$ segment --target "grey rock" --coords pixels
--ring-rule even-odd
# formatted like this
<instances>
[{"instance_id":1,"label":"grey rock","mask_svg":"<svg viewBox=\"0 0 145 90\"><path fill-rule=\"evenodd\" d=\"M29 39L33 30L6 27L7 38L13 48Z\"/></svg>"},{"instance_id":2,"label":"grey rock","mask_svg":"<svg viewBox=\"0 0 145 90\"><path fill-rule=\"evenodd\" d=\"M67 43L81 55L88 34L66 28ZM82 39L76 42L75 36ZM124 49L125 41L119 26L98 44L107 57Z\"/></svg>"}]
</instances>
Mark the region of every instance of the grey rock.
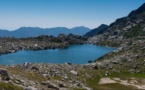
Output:
<instances>
[{"instance_id":1,"label":"grey rock","mask_svg":"<svg viewBox=\"0 0 145 90\"><path fill-rule=\"evenodd\" d=\"M61 88L66 86L63 84L59 84L59 88L60 86Z\"/></svg>"},{"instance_id":2,"label":"grey rock","mask_svg":"<svg viewBox=\"0 0 145 90\"><path fill-rule=\"evenodd\" d=\"M30 69L35 70L37 70L38 72L39 68L35 66L34 66Z\"/></svg>"},{"instance_id":3,"label":"grey rock","mask_svg":"<svg viewBox=\"0 0 145 90\"><path fill-rule=\"evenodd\" d=\"M24 90L39 90L33 87L29 86L29 87L24 88Z\"/></svg>"},{"instance_id":4,"label":"grey rock","mask_svg":"<svg viewBox=\"0 0 145 90\"><path fill-rule=\"evenodd\" d=\"M92 67L97 70L98 68L98 66L96 65Z\"/></svg>"},{"instance_id":5,"label":"grey rock","mask_svg":"<svg viewBox=\"0 0 145 90\"><path fill-rule=\"evenodd\" d=\"M3 76L5 80L10 80L10 75L7 69L0 68L0 75L2 75Z\"/></svg>"},{"instance_id":6,"label":"grey rock","mask_svg":"<svg viewBox=\"0 0 145 90\"><path fill-rule=\"evenodd\" d=\"M109 69L113 69L113 65L112 67L110 64Z\"/></svg>"},{"instance_id":7,"label":"grey rock","mask_svg":"<svg viewBox=\"0 0 145 90\"><path fill-rule=\"evenodd\" d=\"M47 74L42 74L43 77L47 77L49 75Z\"/></svg>"},{"instance_id":8,"label":"grey rock","mask_svg":"<svg viewBox=\"0 0 145 90\"><path fill-rule=\"evenodd\" d=\"M114 64L118 64L120 62L116 61L111 62Z\"/></svg>"},{"instance_id":9,"label":"grey rock","mask_svg":"<svg viewBox=\"0 0 145 90\"><path fill-rule=\"evenodd\" d=\"M72 70L69 72L75 75L78 75L78 72L74 71L76 70Z\"/></svg>"},{"instance_id":10,"label":"grey rock","mask_svg":"<svg viewBox=\"0 0 145 90\"><path fill-rule=\"evenodd\" d=\"M24 62L23 66L26 67L31 64L28 62Z\"/></svg>"},{"instance_id":11,"label":"grey rock","mask_svg":"<svg viewBox=\"0 0 145 90\"><path fill-rule=\"evenodd\" d=\"M79 87L82 85L80 83L76 83L75 86L76 88L76 86Z\"/></svg>"},{"instance_id":12,"label":"grey rock","mask_svg":"<svg viewBox=\"0 0 145 90\"><path fill-rule=\"evenodd\" d=\"M52 89L59 90L59 88L54 86L50 84L49 83L47 87Z\"/></svg>"},{"instance_id":13,"label":"grey rock","mask_svg":"<svg viewBox=\"0 0 145 90\"><path fill-rule=\"evenodd\" d=\"M41 82L42 85L49 85L49 83L47 82Z\"/></svg>"},{"instance_id":14,"label":"grey rock","mask_svg":"<svg viewBox=\"0 0 145 90\"><path fill-rule=\"evenodd\" d=\"M69 62L65 62L66 65L71 65L73 64Z\"/></svg>"}]
</instances>

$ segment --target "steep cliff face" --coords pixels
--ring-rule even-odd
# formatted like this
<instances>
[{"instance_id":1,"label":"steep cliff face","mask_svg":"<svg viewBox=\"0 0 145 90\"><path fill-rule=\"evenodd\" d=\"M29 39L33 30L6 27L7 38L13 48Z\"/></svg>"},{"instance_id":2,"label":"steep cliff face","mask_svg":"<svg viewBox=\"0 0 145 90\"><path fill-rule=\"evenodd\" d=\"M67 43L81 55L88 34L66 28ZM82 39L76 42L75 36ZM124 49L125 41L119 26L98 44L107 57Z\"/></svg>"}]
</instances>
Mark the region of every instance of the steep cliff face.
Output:
<instances>
[{"instance_id":1,"label":"steep cliff face","mask_svg":"<svg viewBox=\"0 0 145 90\"><path fill-rule=\"evenodd\" d=\"M89 39L89 42L94 42L94 43L104 40L108 40L117 39L119 40L131 38L137 38L144 37L145 35L145 4L144 4L136 10L132 11L127 17L120 18L116 20L116 21L111 24L110 25L104 32L104 33L97 35Z\"/></svg>"}]
</instances>

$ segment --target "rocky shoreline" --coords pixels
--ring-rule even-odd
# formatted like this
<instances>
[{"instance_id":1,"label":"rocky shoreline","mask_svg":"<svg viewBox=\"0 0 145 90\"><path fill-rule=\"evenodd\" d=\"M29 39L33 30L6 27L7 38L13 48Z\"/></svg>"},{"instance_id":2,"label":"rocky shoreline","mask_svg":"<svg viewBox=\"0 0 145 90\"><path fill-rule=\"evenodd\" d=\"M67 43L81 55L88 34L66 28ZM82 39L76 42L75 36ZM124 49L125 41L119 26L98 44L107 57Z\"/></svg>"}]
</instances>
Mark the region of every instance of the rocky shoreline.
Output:
<instances>
[{"instance_id":1,"label":"rocky shoreline","mask_svg":"<svg viewBox=\"0 0 145 90\"><path fill-rule=\"evenodd\" d=\"M5 54L12 53L22 50L42 50L53 49L62 48L66 48L70 45L75 44L82 44L86 43L87 38L81 36L69 34L70 35L61 34L57 37L56 37L44 35L36 37L24 38L14 38L10 37L0 38L0 55Z\"/></svg>"}]
</instances>

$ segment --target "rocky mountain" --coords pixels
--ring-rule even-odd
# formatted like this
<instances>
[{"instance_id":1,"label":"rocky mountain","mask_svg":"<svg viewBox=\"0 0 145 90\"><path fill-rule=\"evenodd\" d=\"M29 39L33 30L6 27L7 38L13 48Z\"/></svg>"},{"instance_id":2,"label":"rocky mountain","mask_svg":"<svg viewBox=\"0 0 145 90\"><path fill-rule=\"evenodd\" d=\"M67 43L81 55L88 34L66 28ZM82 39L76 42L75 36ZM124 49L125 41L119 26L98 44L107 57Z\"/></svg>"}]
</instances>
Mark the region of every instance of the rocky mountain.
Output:
<instances>
[{"instance_id":1,"label":"rocky mountain","mask_svg":"<svg viewBox=\"0 0 145 90\"><path fill-rule=\"evenodd\" d=\"M70 34L80 35L82 36L83 35L90 30L89 28L82 26L78 27L75 27L71 29L70 29L63 27L48 28L42 29L44 28L32 27L22 27L16 30L12 31L4 30L0 30L0 37L15 37L19 38L26 37L34 37L42 35L48 35L57 36L62 33L64 34L68 34L72 33Z\"/></svg>"},{"instance_id":2,"label":"rocky mountain","mask_svg":"<svg viewBox=\"0 0 145 90\"><path fill-rule=\"evenodd\" d=\"M140 38L145 36L145 4L144 4L136 10L132 11L128 16L117 19L116 21L109 25L109 26L104 32L100 34L95 36L88 41L96 43L103 40L108 40L119 39L117 40L132 38Z\"/></svg>"},{"instance_id":3,"label":"rocky mountain","mask_svg":"<svg viewBox=\"0 0 145 90\"><path fill-rule=\"evenodd\" d=\"M108 25L103 24L102 23L99 27L92 30L88 32L83 36L88 37L92 37L99 34L103 33L106 29L107 27L108 29Z\"/></svg>"},{"instance_id":4,"label":"rocky mountain","mask_svg":"<svg viewBox=\"0 0 145 90\"><path fill-rule=\"evenodd\" d=\"M135 10L131 12L128 16L121 18L118 19L109 26L102 34L97 35L93 37L88 40L89 43L93 43L97 45L102 45L107 46L118 47L117 50L114 51L106 54L95 61L97 67L100 68L101 68L102 72L104 70L106 71L105 75L111 75L114 73L123 74L127 75L127 73L130 75L137 75L142 74L144 77L145 69L144 70L145 62L145 40L145 4L142 5L142 6ZM143 77L138 76L141 78Z\"/></svg>"}]
</instances>

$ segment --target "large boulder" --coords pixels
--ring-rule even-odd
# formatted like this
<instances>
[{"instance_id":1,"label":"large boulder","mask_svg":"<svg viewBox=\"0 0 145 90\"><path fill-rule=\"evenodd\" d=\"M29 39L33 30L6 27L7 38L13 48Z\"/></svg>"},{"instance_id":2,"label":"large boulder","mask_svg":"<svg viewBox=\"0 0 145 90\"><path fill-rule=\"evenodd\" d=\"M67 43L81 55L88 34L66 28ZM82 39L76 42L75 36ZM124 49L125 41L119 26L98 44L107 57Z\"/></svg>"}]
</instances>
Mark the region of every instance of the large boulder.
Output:
<instances>
[{"instance_id":1,"label":"large boulder","mask_svg":"<svg viewBox=\"0 0 145 90\"><path fill-rule=\"evenodd\" d=\"M28 62L24 62L23 66L26 67L27 67L31 64Z\"/></svg>"},{"instance_id":2,"label":"large boulder","mask_svg":"<svg viewBox=\"0 0 145 90\"><path fill-rule=\"evenodd\" d=\"M78 75L78 72L74 70L72 70L69 72L75 75Z\"/></svg>"},{"instance_id":3,"label":"large boulder","mask_svg":"<svg viewBox=\"0 0 145 90\"><path fill-rule=\"evenodd\" d=\"M5 80L10 80L10 75L7 69L0 68L0 74L3 78Z\"/></svg>"},{"instance_id":4,"label":"large boulder","mask_svg":"<svg viewBox=\"0 0 145 90\"><path fill-rule=\"evenodd\" d=\"M49 84L46 86L50 89L59 90L59 88L54 86L50 84Z\"/></svg>"},{"instance_id":5,"label":"large boulder","mask_svg":"<svg viewBox=\"0 0 145 90\"><path fill-rule=\"evenodd\" d=\"M34 66L30 68L33 70L39 71L38 70L40 69L38 67Z\"/></svg>"}]
</instances>

